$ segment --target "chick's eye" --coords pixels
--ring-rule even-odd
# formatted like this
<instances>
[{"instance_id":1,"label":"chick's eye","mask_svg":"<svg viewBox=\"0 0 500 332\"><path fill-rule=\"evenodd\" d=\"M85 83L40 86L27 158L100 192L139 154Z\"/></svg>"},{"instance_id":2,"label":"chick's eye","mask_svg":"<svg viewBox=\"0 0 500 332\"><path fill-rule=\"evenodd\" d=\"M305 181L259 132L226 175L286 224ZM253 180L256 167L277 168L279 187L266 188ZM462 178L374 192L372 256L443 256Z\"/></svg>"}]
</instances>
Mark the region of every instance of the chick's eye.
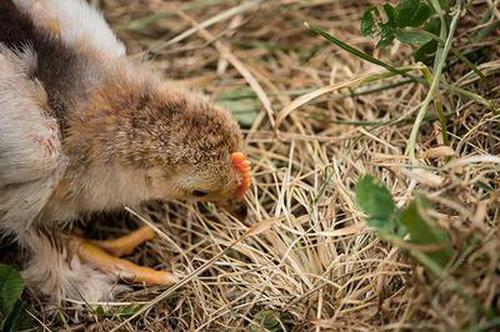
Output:
<instances>
[{"instance_id":1,"label":"chick's eye","mask_svg":"<svg viewBox=\"0 0 500 332\"><path fill-rule=\"evenodd\" d=\"M207 193L209 192L202 190L193 190L192 195L196 197L203 197L209 194Z\"/></svg>"}]
</instances>

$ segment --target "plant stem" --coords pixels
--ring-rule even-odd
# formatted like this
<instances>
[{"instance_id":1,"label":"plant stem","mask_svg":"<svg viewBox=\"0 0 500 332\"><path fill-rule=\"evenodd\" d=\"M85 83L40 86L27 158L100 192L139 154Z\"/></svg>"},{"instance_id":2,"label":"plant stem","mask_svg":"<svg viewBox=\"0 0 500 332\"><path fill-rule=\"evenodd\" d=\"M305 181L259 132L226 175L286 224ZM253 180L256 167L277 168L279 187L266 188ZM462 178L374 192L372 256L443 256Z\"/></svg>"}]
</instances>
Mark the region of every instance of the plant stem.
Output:
<instances>
[{"instance_id":1,"label":"plant stem","mask_svg":"<svg viewBox=\"0 0 500 332\"><path fill-rule=\"evenodd\" d=\"M441 83L441 86L450 92L454 93L461 96L474 101L485 106L489 109L496 115L498 115L500 111L495 105L493 102L469 90L457 87L454 86L449 84L443 83Z\"/></svg>"},{"instance_id":2,"label":"plant stem","mask_svg":"<svg viewBox=\"0 0 500 332\"><path fill-rule=\"evenodd\" d=\"M491 89L491 85L487 78L476 65L471 62L463 53L451 47L450 51L460 60L474 72L475 74L479 76L482 81L487 85L488 89ZM438 36L434 35L434 34L427 31L413 28L405 28L404 31L409 31L417 33L428 37L437 42L444 47L445 41Z\"/></svg>"},{"instance_id":3,"label":"plant stem","mask_svg":"<svg viewBox=\"0 0 500 332\"><path fill-rule=\"evenodd\" d=\"M393 73L401 75L405 77L409 77L413 79L418 79L384 62L369 55L368 54L353 47L333 36L320 27L312 26L307 22L303 24L309 29L315 33L321 36L330 42L338 46L352 54L364 60L380 66Z\"/></svg>"},{"instance_id":4,"label":"plant stem","mask_svg":"<svg viewBox=\"0 0 500 332\"><path fill-rule=\"evenodd\" d=\"M448 34L447 31L447 27L445 17L439 1L437 0L430 0L431 3L439 17L440 21L440 39L445 40L448 35L448 38L451 34L452 33ZM433 73L437 72L439 62L442 60L442 53L445 46L446 45L442 45L438 44L434 61Z\"/></svg>"},{"instance_id":5,"label":"plant stem","mask_svg":"<svg viewBox=\"0 0 500 332\"><path fill-rule=\"evenodd\" d=\"M438 119L440 124L441 130L441 135L443 140L443 144L445 145L449 145L449 139L447 131L447 119L444 112L443 107L443 105L441 100L441 96L439 94L436 96L435 103L435 108Z\"/></svg>"},{"instance_id":6,"label":"plant stem","mask_svg":"<svg viewBox=\"0 0 500 332\"><path fill-rule=\"evenodd\" d=\"M442 138L445 145L449 145L449 141L447 131L447 119L444 114L443 107L439 90L437 90L436 95L434 99L434 103L435 109L440 125ZM422 70L424 77L431 86L432 83L432 75L427 67L424 67Z\"/></svg>"},{"instance_id":7,"label":"plant stem","mask_svg":"<svg viewBox=\"0 0 500 332\"><path fill-rule=\"evenodd\" d=\"M419 161L417 160L415 152L416 140L421 124L427 112L430 103L435 97L436 93L438 90L443 67L445 63L446 57L451 47L454 32L456 28L460 14L460 8L457 8L456 12L452 19L449 32L444 46L442 50L439 49L436 55L435 68L431 85L428 92L418 113L408 141L407 152L413 165L419 165ZM433 3L438 1L437 0L433 0Z\"/></svg>"}]
</instances>

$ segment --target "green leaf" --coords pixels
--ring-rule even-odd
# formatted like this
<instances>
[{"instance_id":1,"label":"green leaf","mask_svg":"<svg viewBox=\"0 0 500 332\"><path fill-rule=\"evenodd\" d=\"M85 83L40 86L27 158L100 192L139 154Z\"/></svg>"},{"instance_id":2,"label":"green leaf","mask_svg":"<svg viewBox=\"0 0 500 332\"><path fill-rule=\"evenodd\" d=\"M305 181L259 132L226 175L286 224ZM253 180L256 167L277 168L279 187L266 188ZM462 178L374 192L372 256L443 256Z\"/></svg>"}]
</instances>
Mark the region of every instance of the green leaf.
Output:
<instances>
[{"instance_id":1,"label":"green leaf","mask_svg":"<svg viewBox=\"0 0 500 332\"><path fill-rule=\"evenodd\" d=\"M372 34L374 30L375 26L375 24L374 17L372 12L374 8L370 8L370 9L365 10L361 20L361 25L360 30L362 35L364 36L368 36Z\"/></svg>"},{"instance_id":2,"label":"green leaf","mask_svg":"<svg viewBox=\"0 0 500 332\"><path fill-rule=\"evenodd\" d=\"M18 272L11 266L0 264L0 316L4 316L4 321L0 325L3 332L17 331L31 327L32 323L31 317L27 316L24 304L21 300L21 296L24 289L24 281Z\"/></svg>"},{"instance_id":3,"label":"green leaf","mask_svg":"<svg viewBox=\"0 0 500 332\"><path fill-rule=\"evenodd\" d=\"M16 303L20 298L24 288L24 282L21 276L15 269L8 265L0 264L0 310L5 318L9 315Z\"/></svg>"},{"instance_id":4,"label":"green leaf","mask_svg":"<svg viewBox=\"0 0 500 332\"><path fill-rule=\"evenodd\" d=\"M259 332L263 331L270 332L279 332L283 331L282 325L280 322L280 317L279 313L272 310L261 310L255 315L250 329L251 332Z\"/></svg>"},{"instance_id":5,"label":"green leaf","mask_svg":"<svg viewBox=\"0 0 500 332\"><path fill-rule=\"evenodd\" d=\"M450 7L454 2L454 0L439 0L440 5L442 9L446 12L448 11Z\"/></svg>"},{"instance_id":6,"label":"green leaf","mask_svg":"<svg viewBox=\"0 0 500 332\"><path fill-rule=\"evenodd\" d=\"M242 127L247 128L251 127L258 115L260 110L260 105L257 100L253 99L245 98L247 99L217 101L216 103L221 106L229 110Z\"/></svg>"},{"instance_id":7,"label":"green leaf","mask_svg":"<svg viewBox=\"0 0 500 332\"><path fill-rule=\"evenodd\" d=\"M242 127L247 128L251 127L256 119L261 109L261 105L252 89L245 87L240 88L227 91L219 95L216 100L216 104L229 110Z\"/></svg>"},{"instance_id":8,"label":"green leaf","mask_svg":"<svg viewBox=\"0 0 500 332\"><path fill-rule=\"evenodd\" d=\"M401 30L396 33L396 37L400 42L408 44L414 44L421 45L426 43L432 40L433 39L429 36L423 33L417 31L413 31Z\"/></svg>"},{"instance_id":9,"label":"green leaf","mask_svg":"<svg viewBox=\"0 0 500 332\"><path fill-rule=\"evenodd\" d=\"M433 9L426 3L419 0L404 0L396 6L397 22L398 27L418 27L428 20L433 13Z\"/></svg>"},{"instance_id":10,"label":"green leaf","mask_svg":"<svg viewBox=\"0 0 500 332\"><path fill-rule=\"evenodd\" d=\"M386 187L372 176L367 175L362 178L356 185L355 189L357 201L362 210L367 214L374 224L381 223L390 219L396 208L391 194Z\"/></svg>"},{"instance_id":11,"label":"green leaf","mask_svg":"<svg viewBox=\"0 0 500 332\"><path fill-rule=\"evenodd\" d=\"M384 219L373 217L368 217L366 221L367 225L375 229L379 232L383 234L392 234L394 229L394 225L391 219Z\"/></svg>"},{"instance_id":12,"label":"green leaf","mask_svg":"<svg viewBox=\"0 0 500 332\"><path fill-rule=\"evenodd\" d=\"M380 39L378 43L377 42L376 48L382 48L387 46L390 45L395 38L395 33L394 29L391 26L385 25L381 27Z\"/></svg>"},{"instance_id":13,"label":"green leaf","mask_svg":"<svg viewBox=\"0 0 500 332\"><path fill-rule=\"evenodd\" d=\"M240 86L240 87L229 90L224 91L219 94L216 99L217 101L222 100L239 100L245 98L256 98L256 95L254 91L251 87L247 86Z\"/></svg>"},{"instance_id":14,"label":"green leaf","mask_svg":"<svg viewBox=\"0 0 500 332\"><path fill-rule=\"evenodd\" d=\"M398 4L396 8L397 18L397 24L399 27L403 27L408 26L407 24L411 19L418 8L420 3L420 0L403 0Z\"/></svg>"},{"instance_id":15,"label":"green leaf","mask_svg":"<svg viewBox=\"0 0 500 332\"><path fill-rule=\"evenodd\" d=\"M427 65L431 65L432 64L434 60L434 56L438 45L437 41L433 40L429 42L425 44L424 44L414 52L413 56L415 60L423 63Z\"/></svg>"},{"instance_id":16,"label":"green leaf","mask_svg":"<svg viewBox=\"0 0 500 332\"><path fill-rule=\"evenodd\" d=\"M438 41L432 40L425 44L424 44L418 49L414 52L413 56L416 61L420 61L427 65L432 65L434 60L434 56L438 45ZM441 23L439 17L434 17L428 21L425 25L424 30L437 36L439 36L440 28Z\"/></svg>"},{"instance_id":17,"label":"green leaf","mask_svg":"<svg viewBox=\"0 0 500 332\"><path fill-rule=\"evenodd\" d=\"M449 243L446 233L435 225L421 213L429 209L429 203L421 196L417 196L415 200L402 212L400 219L401 224L403 224L410 237L408 242L411 243L420 245L429 246L429 249L421 252L441 267L444 268L452 257L453 256L453 252Z\"/></svg>"},{"instance_id":18,"label":"green leaf","mask_svg":"<svg viewBox=\"0 0 500 332\"><path fill-rule=\"evenodd\" d=\"M17 300L9 315L5 320L2 327L2 332L14 332L22 330L26 330L32 328L33 328L33 321L32 317L28 315L26 310L25 305L21 300Z\"/></svg>"},{"instance_id":19,"label":"green leaf","mask_svg":"<svg viewBox=\"0 0 500 332\"><path fill-rule=\"evenodd\" d=\"M407 21L405 26L415 27L419 27L429 19L433 12L433 10L430 6L425 3L421 3L418 7L412 14Z\"/></svg>"},{"instance_id":20,"label":"green leaf","mask_svg":"<svg viewBox=\"0 0 500 332\"><path fill-rule=\"evenodd\" d=\"M424 29L424 30L429 32L437 36L439 36L440 32L441 21L440 20L438 17L433 17L425 24Z\"/></svg>"},{"instance_id":21,"label":"green leaf","mask_svg":"<svg viewBox=\"0 0 500 332\"><path fill-rule=\"evenodd\" d=\"M139 305L131 304L133 305L129 305L125 306L119 310L116 314L118 316L123 317L127 317L131 316L137 312L140 308L140 306Z\"/></svg>"},{"instance_id":22,"label":"green leaf","mask_svg":"<svg viewBox=\"0 0 500 332\"><path fill-rule=\"evenodd\" d=\"M385 3L383 6L385 12L387 16L388 21L387 24L394 28L397 27L397 14L395 8L389 3Z\"/></svg>"}]
</instances>

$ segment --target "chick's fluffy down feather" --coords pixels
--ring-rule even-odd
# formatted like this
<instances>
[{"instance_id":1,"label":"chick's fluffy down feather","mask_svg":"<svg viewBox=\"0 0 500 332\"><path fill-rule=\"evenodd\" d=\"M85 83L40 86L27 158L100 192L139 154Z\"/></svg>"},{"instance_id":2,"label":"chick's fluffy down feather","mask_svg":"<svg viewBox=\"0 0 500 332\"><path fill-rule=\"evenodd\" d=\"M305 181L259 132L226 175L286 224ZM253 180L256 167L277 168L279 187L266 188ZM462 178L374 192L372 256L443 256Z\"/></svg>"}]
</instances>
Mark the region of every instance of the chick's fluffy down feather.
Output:
<instances>
[{"instance_id":1,"label":"chick's fluffy down feather","mask_svg":"<svg viewBox=\"0 0 500 332\"><path fill-rule=\"evenodd\" d=\"M125 46L116 37L105 21L101 13L84 1L78 0L13 0L14 4L24 13L29 16L35 25L42 29L51 29L53 34L58 34L62 41L67 45L74 47L83 47L99 53L106 57L113 58L121 57L125 55Z\"/></svg>"},{"instance_id":2,"label":"chick's fluffy down feather","mask_svg":"<svg viewBox=\"0 0 500 332\"><path fill-rule=\"evenodd\" d=\"M65 158L62 153L57 123L48 113L47 101L45 92L39 81L28 78L28 74L32 67L36 65L36 56L32 50L26 49L22 52L14 52L0 45L0 103L1 107L0 136L0 224L18 235L24 229L29 227L46 203L65 168Z\"/></svg>"}]
</instances>

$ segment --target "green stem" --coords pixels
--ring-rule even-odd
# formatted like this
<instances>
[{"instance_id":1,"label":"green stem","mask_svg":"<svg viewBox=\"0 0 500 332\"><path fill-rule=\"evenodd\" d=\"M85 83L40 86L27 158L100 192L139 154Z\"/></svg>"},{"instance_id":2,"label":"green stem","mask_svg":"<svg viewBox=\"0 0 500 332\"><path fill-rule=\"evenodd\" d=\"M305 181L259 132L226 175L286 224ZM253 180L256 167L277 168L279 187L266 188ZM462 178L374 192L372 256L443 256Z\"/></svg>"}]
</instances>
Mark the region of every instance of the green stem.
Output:
<instances>
[{"instance_id":1,"label":"green stem","mask_svg":"<svg viewBox=\"0 0 500 332\"><path fill-rule=\"evenodd\" d=\"M320 27L312 26L307 22L303 24L313 32L321 36L330 42L340 47L350 53L364 60L380 66L384 68L393 73L397 74L414 79L419 79L412 76L384 62L369 55L368 54L353 47L333 36Z\"/></svg>"},{"instance_id":2,"label":"green stem","mask_svg":"<svg viewBox=\"0 0 500 332\"><path fill-rule=\"evenodd\" d=\"M440 125L442 138L445 145L449 145L449 141L447 131L447 118L446 118L443 110L443 106L441 100L439 90L437 90L436 95L434 99L434 103L436 112ZM425 68L422 71L425 79L431 86L432 82L432 75L427 67L423 67Z\"/></svg>"},{"instance_id":3,"label":"green stem","mask_svg":"<svg viewBox=\"0 0 500 332\"><path fill-rule=\"evenodd\" d=\"M447 35L449 36L452 34L448 34L447 29L446 21L444 15L443 11L440 4L438 0L430 0L431 3L439 17L440 21L440 37L443 41L444 40L446 39ZM438 43L438 47L436 51L436 54L434 62L433 73L437 72L439 63L442 58L442 54L444 47L444 45L439 45Z\"/></svg>"},{"instance_id":4,"label":"green stem","mask_svg":"<svg viewBox=\"0 0 500 332\"><path fill-rule=\"evenodd\" d=\"M422 122L427 112L430 103L435 97L436 93L438 90L442 72L445 63L446 57L451 47L454 32L456 28L460 14L460 8L458 8L452 19L449 32L444 46L441 51L438 47L438 51L435 60L435 68L432 82L428 92L418 113L408 141L407 152L413 165L417 166L419 163L416 157L415 150L417 136ZM438 1L432 0L433 4Z\"/></svg>"},{"instance_id":5,"label":"green stem","mask_svg":"<svg viewBox=\"0 0 500 332\"><path fill-rule=\"evenodd\" d=\"M489 109L496 115L500 114L500 109L491 101L469 90L453 86L454 85L447 84L442 82L441 85L442 87L452 93L454 93L461 96L474 101L478 103L483 105Z\"/></svg>"},{"instance_id":6,"label":"green stem","mask_svg":"<svg viewBox=\"0 0 500 332\"><path fill-rule=\"evenodd\" d=\"M487 85L488 89L491 89L491 84L487 78L476 65L471 62L463 53L451 47L450 51L460 60L467 66L477 75L478 75L483 82ZM406 28L402 31L409 31L417 33L427 37L437 42L444 47L445 41L439 37L427 31L413 28Z\"/></svg>"},{"instance_id":7,"label":"green stem","mask_svg":"<svg viewBox=\"0 0 500 332\"><path fill-rule=\"evenodd\" d=\"M447 119L445 116L444 110L443 109L443 105L441 101L441 96L438 94L435 99L435 108L438 119L440 124L441 130L441 135L443 140L443 144L445 145L449 145L449 139L447 131Z\"/></svg>"}]
</instances>

